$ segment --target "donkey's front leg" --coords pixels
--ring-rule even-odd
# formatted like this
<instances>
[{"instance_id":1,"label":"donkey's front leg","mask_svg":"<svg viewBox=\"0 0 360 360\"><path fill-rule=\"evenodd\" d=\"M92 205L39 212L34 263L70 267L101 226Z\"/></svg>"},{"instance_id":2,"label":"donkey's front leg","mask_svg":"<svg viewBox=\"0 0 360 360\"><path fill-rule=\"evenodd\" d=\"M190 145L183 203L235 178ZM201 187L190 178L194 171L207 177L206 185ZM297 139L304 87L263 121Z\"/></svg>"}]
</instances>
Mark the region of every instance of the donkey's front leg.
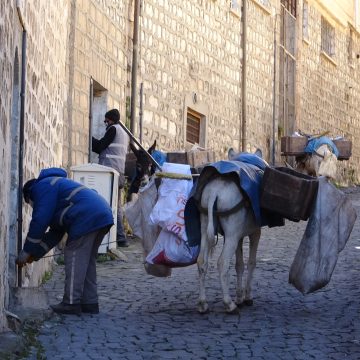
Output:
<instances>
[{"instance_id":1,"label":"donkey's front leg","mask_svg":"<svg viewBox=\"0 0 360 360\"><path fill-rule=\"evenodd\" d=\"M253 305L252 288L252 283L253 275L256 265L256 259L258 246L261 233L261 229L259 229L249 236L249 256L248 263L247 268L248 266L248 271L246 283L245 292L244 304L249 306Z\"/></svg>"}]
</instances>

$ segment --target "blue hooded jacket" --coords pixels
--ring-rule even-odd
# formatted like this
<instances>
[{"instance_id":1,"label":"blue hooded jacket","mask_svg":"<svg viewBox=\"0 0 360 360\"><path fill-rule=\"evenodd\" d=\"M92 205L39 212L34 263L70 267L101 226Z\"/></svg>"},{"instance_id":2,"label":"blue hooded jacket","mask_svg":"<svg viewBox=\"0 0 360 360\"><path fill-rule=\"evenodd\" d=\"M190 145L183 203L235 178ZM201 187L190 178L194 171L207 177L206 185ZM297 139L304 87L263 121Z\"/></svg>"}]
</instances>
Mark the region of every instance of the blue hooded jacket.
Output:
<instances>
[{"instance_id":1,"label":"blue hooded jacket","mask_svg":"<svg viewBox=\"0 0 360 360\"><path fill-rule=\"evenodd\" d=\"M104 198L95 191L67 178L67 172L60 168L49 168L41 171L39 176L32 185L29 193L30 199L33 203L32 219L24 246L24 250L37 258L41 257L60 241L65 232L68 234L68 242L87 234L108 226L110 228L114 223L112 212L111 208ZM46 232L49 226L51 231ZM44 251L40 250L43 247Z\"/></svg>"}]
</instances>

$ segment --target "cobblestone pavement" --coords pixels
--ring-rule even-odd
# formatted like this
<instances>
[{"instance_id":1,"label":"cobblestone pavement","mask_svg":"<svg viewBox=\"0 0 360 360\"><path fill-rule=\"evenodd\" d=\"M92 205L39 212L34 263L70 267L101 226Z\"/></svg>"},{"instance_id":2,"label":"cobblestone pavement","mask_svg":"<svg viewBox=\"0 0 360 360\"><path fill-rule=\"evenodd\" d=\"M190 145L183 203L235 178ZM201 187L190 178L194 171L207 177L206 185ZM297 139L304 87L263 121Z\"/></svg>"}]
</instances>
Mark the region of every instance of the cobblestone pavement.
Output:
<instances>
[{"instance_id":1,"label":"cobblestone pavement","mask_svg":"<svg viewBox=\"0 0 360 360\"><path fill-rule=\"evenodd\" d=\"M180 269L175 269L170 278L156 278L146 275L142 263L142 255L139 243L134 243L125 251L129 262L114 261L98 264L98 277L101 313L97 315L65 316L55 315L43 324L38 338L44 349L44 358L50 359L272 359L360 359L360 325L359 321L360 281L360 215L347 244L340 255L330 283L323 290L304 296L288 283L289 269L307 223L287 222L285 228L264 228L258 251L258 261L254 281L254 306L242 308L239 315L227 315L224 311L216 268L216 259L212 259L208 280L208 296L211 312L206 315L197 314L196 308L198 289L197 269L195 265ZM45 285L52 303L61 300L63 285L63 266L57 266L53 278ZM360 191L356 188L346 190L359 213L360 210ZM235 271L232 267L232 292L235 293ZM28 359L36 359L34 352Z\"/></svg>"}]
</instances>

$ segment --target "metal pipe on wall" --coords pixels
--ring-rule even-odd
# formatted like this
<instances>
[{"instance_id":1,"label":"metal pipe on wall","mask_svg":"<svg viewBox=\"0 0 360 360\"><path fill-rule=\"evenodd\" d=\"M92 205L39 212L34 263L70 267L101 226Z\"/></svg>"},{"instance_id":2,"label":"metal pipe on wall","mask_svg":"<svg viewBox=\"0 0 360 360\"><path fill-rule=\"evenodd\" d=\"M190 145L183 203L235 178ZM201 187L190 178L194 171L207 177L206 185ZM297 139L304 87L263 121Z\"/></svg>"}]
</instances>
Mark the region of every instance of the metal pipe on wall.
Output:
<instances>
[{"instance_id":1,"label":"metal pipe on wall","mask_svg":"<svg viewBox=\"0 0 360 360\"><path fill-rule=\"evenodd\" d=\"M92 142L92 133L93 113L93 79L94 78L90 77L90 81L89 98L89 147L88 152L89 150L88 158L88 160L89 164L91 162Z\"/></svg>"},{"instance_id":2,"label":"metal pipe on wall","mask_svg":"<svg viewBox=\"0 0 360 360\"><path fill-rule=\"evenodd\" d=\"M276 96L276 80L277 72L276 74L277 58L277 42L276 35L277 15L275 15L274 36L273 44L274 48L274 52L273 56L274 56L273 78L273 102L272 123L272 128L273 126L272 133L272 163L273 167L275 165L276 149Z\"/></svg>"},{"instance_id":3,"label":"metal pipe on wall","mask_svg":"<svg viewBox=\"0 0 360 360\"><path fill-rule=\"evenodd\" d=\"M242 13L242 55L243 53L242 62L242 124L241 128L242 132L242 152L246 151L247 135L247 97L246 90L247 86L246 82L247 80L246 76L247 64L247 35L247 0L243 0Z\"/></svg>"},{"instance_id":4,"label":"metal pipe on wall","mask_svg":"<svg viewBox=\"0 0 360 360\"><path fill-rule=\"evenodd\" d=\"M139 121L139 137L140 143L142 143L143 131L143 82L141 82L140 87L140 104Z\"/></svg>"},{"instance_id":5,"label":"metal pipe on wall","mask_svg":"<svg viewBox=\"0 0 360 360\"><path fill-rule=\"evenodd\" d=\"M140 0L134 0L134 16L133 39L133 48L131 80L131 96L130 119L130 130L134 135L135 125L135 116L137 85L137 72L138 42L139 23L140 9Z\"/></svg>"},{"instance_id":6,"label":"metal pipe on wall","mask_svg":"<svg viewBox=\"0 0 360 360\"><path fill-rule=\"evenodd\" d=\"M23 222L22 219L23 215L22 200L23 175L24 141L24 133L25 111L25 99L26 77L26 54L27 34L26 30L21 13L19 3L17 0L17 11L20 22L23 30L22 35L22 43L21 66L21 79L20 102L20 113L19 136L19 152L18 175L19 176L18 183L18 197L17 201L18 215L17 222L18 220L17 231L17 249L18 255L22 248L22 226ZM22 286L22 270L18 266L17 279L17 286L20 287Z\"/></svg>"}]
</instances>

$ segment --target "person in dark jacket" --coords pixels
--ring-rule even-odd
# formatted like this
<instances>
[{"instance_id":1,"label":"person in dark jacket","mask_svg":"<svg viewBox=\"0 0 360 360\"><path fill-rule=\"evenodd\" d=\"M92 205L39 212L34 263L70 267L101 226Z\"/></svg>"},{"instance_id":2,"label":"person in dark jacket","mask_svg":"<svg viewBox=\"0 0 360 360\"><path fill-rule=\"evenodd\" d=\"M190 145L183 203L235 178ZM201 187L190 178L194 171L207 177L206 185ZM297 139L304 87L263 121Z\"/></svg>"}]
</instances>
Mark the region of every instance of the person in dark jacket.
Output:
<instances>
[{"instance_id":1,"label":"person in dark jacket","mask_svg":"<svg viewBox=\"0 0 360 360\"><path fill-rule=\"evenodd\" d=\"M121 190L125 184L125 167L126 155L129 143L129 138L125 131L122 128L119 122L120 120L120 113L116 108L108 111L105 115L104 123L106 124L106 132L103 138L99 139L92 137L92 150L99 155L99 164L113 168L119 173L119 190L118 201L117 224L117 244L121 247L127 247L129 244L124 231L123 222L123 213L121 203Z\"/></svg>"},{"instance_id":2,"label":"person in dark jacket","mask_svg":"<svg viewBox=\"0 0 360 360\"><path fill-rule=\"evenodd\" d=\"M66 314L78 314L82 312L99 313L96 277L96 258L99 247L104 237L114 223L111 208L105 199L94 190L88 188L68 178L65 170L60 168L48 168L41 171L38 179L32 179L25 183L23 190L24 200L33 207L32 217L26 239L22 250L16 260L17 265L21 267L28 263L38 260L51 250L67 233L67 242L64 250L65 270L65 288L62 302L51 306L55 312Z\"/></svg>"}]
</instances>

